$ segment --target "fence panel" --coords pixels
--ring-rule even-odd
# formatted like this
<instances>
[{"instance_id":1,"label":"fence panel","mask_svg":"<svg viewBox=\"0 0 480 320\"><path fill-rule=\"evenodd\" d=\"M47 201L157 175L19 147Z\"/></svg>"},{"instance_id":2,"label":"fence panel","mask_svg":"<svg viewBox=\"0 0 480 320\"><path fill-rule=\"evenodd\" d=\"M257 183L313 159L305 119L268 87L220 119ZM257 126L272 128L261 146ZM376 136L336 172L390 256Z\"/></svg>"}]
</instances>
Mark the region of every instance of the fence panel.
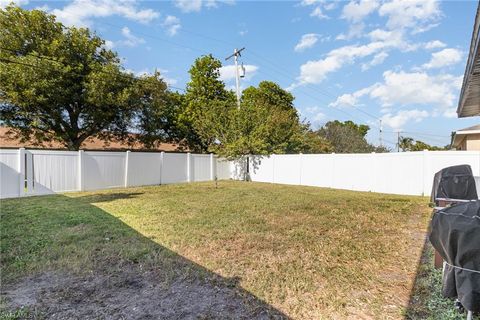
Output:
<instances>
[{"instance_id":1,"label":"fence panel","mask_svg":"<svg viewBox=\"0 0 480 320\"><path fill-rule=\"evenodd\" d=\"M210 180L210 173L211 164L210 155L200 154L192 154L191 157L192 162L191 165L191 169L192 181L206 181Z\"/></svg>"},{"instance_id":2,"label":"fence panel","mask_svg":"<svg viewBox=\"0 0 480 320\"><path fill-rule=\"evenodd\" d=\"M161 180L163 184L186 182L188 181L188 161L187 159L188 155L183 153L165 153L163 161L162 178Z\"/></svg>"},{"instance_id":3,"label":"fence panel","mask_svg":"<svg viewBox=\"0 0 480 320\"><path fill-rule=\"evenodd\" d=\"M434 173L441 169L450 166L464 164L469 164L472 168L474 176L480 176L480 151L421 151L419 152L386 153L378 154L332 154L310 155L276 155L269 157L253 157L256 161L256 166L251 166L253 171L250 175L253 181L292 184L296 184L354 190L409 195L430 195Z\"/></svg>"},{"instance_id":4,"label":"fence panel","mask_svg":"<svg viewBox=\"0 0 480 320\"><path fill-rule=\"evenodd\" d=\"M333 183L334 172L333 170L334 162L333 155L329 154L320 155L314 154L306 154L302 156L302 162L301 175L302 185L322 187L332 187Z\"/></svg>"},{"instance_id":5,"label":"fence panel","mask_svg":"<svg viewBox=\"0 0 480 320\"><path fill-rule=\"evenodd\" d=\"M404 153L391 153L377 154L376 156L377 160L373 169L376 171L377 178L375 182L376 188L371 191L386 193L412 195L423 195L423 177L424 173L423 152L406 152ZM433 176L431 178L433 181Z\"/></svg>"},{"instance_id":6,"label":"fence panel","mask_svg":"<svg viewBox=\"0 0 480 320\"><path fill-rule=\"evenodd\" d=\"M20 191L20 174L18 170L19 162L19 150L14 150L0 149L0 198L7 198L16 197L20 196L19 189Z\"/></svg>"},{"instance_id":7,"label":"fence panel","mask_svg":"<svg viewBox=\"0 0 480 320\"><path fill-rule=\"evenodd\" d=\"M373 173L373 169L371 166L372 158L372 154L358 154L354 155L348 154L335 154L333 157L333 166L332 170L333 174L332 183L332 188L362 191L374 191L371 190L373 186L371 182Z\"/></svg>"},{"instance_id":8,"label":"fence panel","mask_svg":"<svg viewBox=\"0 0 480 320\"><path fill-rule=\"evenodd\" d=\"M227 160L223 159L215 158L216 160L216 169L217 179L220 180L226 180L231 178L232 177L232 173L231 162Z\"/></svg>"},{"instance_id":9,"label":"fence panel","mask_svg":"<svg viewBox=\"0 0 480 320\"><path fill-rule=\"evenodd\" d=\"M132 152L129 154L127 174L128 172L128 186L156 185L161 184L161 153Z\"/></svg>"},{"instance_id":10,"label":"fence panel","mask_svg":"<svg viewBox=\"0 0 480 320\"><path fill-rule=\"evenodd\" d=\"M116 187L123 187L125 184L125 168L126 152L112 152L94 151L84 152L84 186L85 190L94 190L111 188Z\"/></svg>"},{"instance_id":11,"label":"fence panel","mask_svg":"<svg viewBox=\"0 0 480 320\"><path fill-rule=\"evenodd\" d=\"M27 193L31 195L35 195L50 194L56 192L65 192L78 190L78 152L72 151L60 151L38 150L28 150L27 153L29 155L28 160L27 169L31 168L32 178L32 190L28 190Z\"/></svg>"},{"instance_id":12,"label":"fence panel","mask_svg":"<svg viewBox=\"0 0 480 320\"><path fill-rule=\"evenodd\" d=\"M275 155L268 156L270 157L264 156L265 157L259 156L253 156L249 157L249 174L252 181L265 182L273 183L274 179ZM236 163L234 163L234 170L237 174L239 176L243 179L244 175L241 171L246 169L244 165L242 170L238 170L239 165ZM234 176L235 180L238 177Z\"/></svg>"},{"instance_id":13,"label":"fence panel","mask_svg":"<svg viewBox=\"0 0 480 320\"><path fill-rule=\"evenodd\" d=\"M300 174L301 170L301 155L274 155L273 181L273 182L277 183L298 185L301 184Z\"/></svg>"}]
</instances>

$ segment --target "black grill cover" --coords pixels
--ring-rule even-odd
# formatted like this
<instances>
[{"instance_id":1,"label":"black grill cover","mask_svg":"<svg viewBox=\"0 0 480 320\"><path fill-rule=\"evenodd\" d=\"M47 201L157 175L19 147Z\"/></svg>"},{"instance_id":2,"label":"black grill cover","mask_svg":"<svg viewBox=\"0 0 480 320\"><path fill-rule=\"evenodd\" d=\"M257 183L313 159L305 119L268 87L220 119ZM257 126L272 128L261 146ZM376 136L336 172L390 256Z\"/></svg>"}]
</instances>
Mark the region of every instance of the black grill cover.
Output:
<instances>
[{"instance_id":1,"label":"black grill cover","mask_svg":"<svg viewBox=\"0 0 480 320\"><path fill-rule=\"evenodd\" d=\"M449 198L453 199L476 200L478 199L475 182L470 165L458 165L445 168L435 174L432 190L431 201L435 203L435 198Z\"/></svg>"},{"instance_id":2,"label":"black grill cover","mask_svg":"<svg viewBox=\"0 0 480 320\"><path fill-rule=\"evenodd\" d=\"M477 200L448 207L435 213L431 223L431 227L430 240L433 246L447 263L444 271L442 292L445 297L453 298L457 297L465 308L474 312L480 312L480 273L452 267L455 266L466 269L480 271L480 201Z\"/></svg>"}]
</instances>

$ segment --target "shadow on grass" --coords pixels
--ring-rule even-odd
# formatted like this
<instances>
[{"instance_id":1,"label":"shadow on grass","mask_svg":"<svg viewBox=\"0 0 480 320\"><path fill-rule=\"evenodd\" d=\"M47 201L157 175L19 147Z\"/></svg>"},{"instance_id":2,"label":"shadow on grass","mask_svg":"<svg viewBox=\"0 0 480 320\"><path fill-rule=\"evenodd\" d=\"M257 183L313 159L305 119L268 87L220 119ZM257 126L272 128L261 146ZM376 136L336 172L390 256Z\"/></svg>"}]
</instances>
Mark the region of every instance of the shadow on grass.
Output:
<instances>
[{"instance_id":1,"label":"shadow on grass","mask_svg":"<svg viewBox=\"0 0 480 320\"><path fill-rule=\"evenodd\" d=\"M30 198L2 200L1 244L3 281L1 287L3 316L21 314L20 318L39 317L62 319L78 318L83 319L109 318L114 319L261 319L288 319L287 315L269 305L261 299L240 287L241 278L225 278L178 254L144 236L107 212L90 203L126 199L140 195L140 193L112 193L90 196L70 197L58 195Z\"/></svg>"},{"instance_id":2,"label":"shadow on grass","mask_svg":"<svg viewBox=\"0 0 480 320\"><path fill-rule=\"evenodd\" d=\"M443 298L441 293L442 287L442 273L441 269L436 269L433 262L434 250L429 240L426 236L422 248L422 254L417 265L416 274L407 309L405 313L405 318L413 320L427 319L458 320L465 319L467 315L459 313L455 307L452 299ZM429 234L430 230L426 232Z\"/></svg>"}]
</instances>

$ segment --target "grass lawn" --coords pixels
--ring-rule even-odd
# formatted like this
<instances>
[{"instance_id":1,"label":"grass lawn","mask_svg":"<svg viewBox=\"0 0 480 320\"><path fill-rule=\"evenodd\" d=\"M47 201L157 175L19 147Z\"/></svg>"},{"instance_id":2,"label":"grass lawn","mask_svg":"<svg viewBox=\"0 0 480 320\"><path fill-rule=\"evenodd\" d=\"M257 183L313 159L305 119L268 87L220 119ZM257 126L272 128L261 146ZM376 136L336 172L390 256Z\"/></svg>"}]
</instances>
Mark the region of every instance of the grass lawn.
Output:
<instances>
[{"instance_id":1,"label":"grass lawn","mask_svg":"<svg viewBox=\"0 0 480 320\"><path fill-rule=\"evenodd\" d=\"M209 319L214 318L385 319L434 317L441 306L424 306L432 297L430 287L439 275L421 265L422 276L417 276L418 261L424 248L425 233L431 214L427 198L345 191L320 188L226 181L219 181L218 188L211 182L110 190L5 200L1 200L2 317L67 317L73 314L88 318L149 318L168 317ZM416 278L417 287L412 296L412 288ZM6 309L18 311L8 313Z\"/></svg>"}]
</instances>

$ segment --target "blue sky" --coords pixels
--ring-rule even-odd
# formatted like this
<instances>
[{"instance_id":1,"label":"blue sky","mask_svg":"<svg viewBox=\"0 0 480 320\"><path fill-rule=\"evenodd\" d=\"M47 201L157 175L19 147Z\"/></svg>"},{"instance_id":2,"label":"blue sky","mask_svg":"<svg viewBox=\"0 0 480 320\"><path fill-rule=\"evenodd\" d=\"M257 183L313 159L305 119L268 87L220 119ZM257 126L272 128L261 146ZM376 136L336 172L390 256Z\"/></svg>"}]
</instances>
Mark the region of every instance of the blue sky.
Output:
<instances>
[{"instance_id":1,"label":"blue sky","mask_svg":"<svg viewBox=\"0 0 480 320\"><path fill-rule=\"evenodd\" d=\"M160 70L171 87L183 88L188 80L188 70L196 57L209 53L221 59L224 66L222 76L229 88L234 88L232 61L223 61L235 48L246 47L241 60L247 68L246 77L242 82L243 88L263 80L271 80L290 90L296 98L295 104L301 115L317 127L332 119L347 120L369 124L372 128L368 137L371 142L379 143L379 118L384 125L384 139L387 146L393 147L398 132L432 144L441 145L449 144L451 131L478 124L478 118L457 119L455 112L467 57L478 1L463 1L440 2L433 0L339 1L305 0L301 2L279 1L230 1L200 0L164 2L156 1L112 0L36 1L16 0L24 8L40 8L55 14L64 24L90 27L106 40L108 45L122 57L126 68L138 74ZM0 0L0 6L10 1Z\"/></svg>"}]
</instances>

